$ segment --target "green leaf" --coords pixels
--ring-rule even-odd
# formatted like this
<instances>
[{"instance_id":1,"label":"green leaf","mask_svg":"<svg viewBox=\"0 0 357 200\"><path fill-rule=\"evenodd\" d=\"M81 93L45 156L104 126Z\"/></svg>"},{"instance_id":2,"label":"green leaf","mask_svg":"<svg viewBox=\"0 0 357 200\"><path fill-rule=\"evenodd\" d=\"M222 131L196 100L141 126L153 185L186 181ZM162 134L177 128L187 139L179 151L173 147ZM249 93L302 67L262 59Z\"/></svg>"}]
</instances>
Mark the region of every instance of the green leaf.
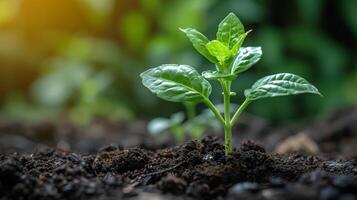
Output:
<instances>
[{"instance_id":1,"label":"green leaf","mask_svg":"<svg viewBox=\"0 0 357 200\"><path fill-rule=\"evenodd\" d=\"M191 101L197 102L202 101L210 95L211 91L211 86L209 82L201 76L199 74L196 70L189 66L185 65L168 64L166 65L162 65L158 67L150 69L140 74L143 84L152 92L156 94L161 98L168 101L178 102Z\"/></svg>"},{"instance_id":2,"label":"green leaf","mask_svg":"<svg viewBox=\"0 0 357 200\"><path fill-rule=\"evenodd\" d=\"M185 119L185 115L183 112L180 112L172 114L170 118L156 118L152 120L148 123L148 132L153 135L157 135L168 131L170 129L181 124L184 120Z\"/></svg>"},{"instance_id":3,"label":"green leaf","mask_svg":"<svg viewBox=\"0 0 357 200\"><path fill-rule=\"evenodd\" d=\"M148 124L147 128L149 133L153 135L157 135L162 133L166 131L171 127L171 123L169 119L165 118L156 118L152 120L151 120Z\"/></svg>"},{"instance_id":4,"label":"green leaf","mask_svg":"<svg viewBox=\"0 0 357 200\"><path fill-rule=\"evenodd\" d=\"M262 51L261 47L241 47L238 54L235 58L232 65L231 72L231 73L236 75L247 70L252 66L258 62L262 56Z\"/></svg>"},{"instance_id":5,"label":"green leaf","mask_svg":"<svg viewBox=\"0 0 357 200\"><path fill-rule=\"evenodd\" d=\"M214 56L219 62L222 66L223 65L225 61L229 59L231 57L231 53L227 46L226 46L219 41L217 40L213 40L206 44L206 46L210 54Z\"/></svg>"},{"instance_id":6,"label":"green leaf","mask_svg":"<svg viewBox=\"0 0 357 200\"><path fill-rule=\"evenodd\" d=\"M295 95L305 93L309 93L321 95L317 88L309 83L303 78L299 76L293 74L287 73L281 73L277 74L264 77L253 84L252 88L244 91L246 99L253 100L270 97L284 96L289 95Z\"/></svg>"},{"instance_id":7,"label":"green leaf","mask_svg":"<svg viewBox=\"0 0 357 200\"><path fill-rule=\"evenodd\" d=\"M235 56L238 52L242 45L246 37L251 31L250 29L249 31L248 31L245 33L239 36L237 43L233 46L231 50L232 54L233 55Z\"/></svg>"},{"instance_id":8,"label":"green leaf","mask_svg":"<svg viewBox=\"0 0 357 200\"><path fill-rule=\"evenodd\" d=\"M202 72L202 76L207 79L210 80L224 79L227 80L234 80L236 77L236 75L228 74L219 73L218 71L214 71L209 70Z\"/></svg>"},{"instance_id":9,"label":"green leaf","mask_svg":"<svg viewBox=\"0 0 357 200\"><path fill-rule=\"evenodd\" d=\"M206 47L206 45L209 41L206 36L205 36L198 31L194 29L190 28L185 28L187 29L179 29L183 32L184 32L191 42L196 50L207 59L211 62L213 63L217 63L217 61L215 57L211 55Z\"/></svg>"},{"instance_id":10,"label":"green leaf","mask_svg":"<svg viewBox=\"0 0 357 200\"><path fill-rule=\"evenodd\" d=\"M185 118L185 113L183 112L179 112L172 114L170 118L170 119L172 123L172 124L177 125L181 124L184 120Z\"/></svg>"},{"instance_id":11,"label":"green leaf","mask_svg":"<svg viewBox=\"0 0 357 200\"><path fill-rule=\"evenodd\" d=\"M217 35L217 39L231 49L238 42L239 38L239 36L245 34L244 27L238 18L234 13L229 13L220 23L218 27Z\"/></svg>"}]
</instances>

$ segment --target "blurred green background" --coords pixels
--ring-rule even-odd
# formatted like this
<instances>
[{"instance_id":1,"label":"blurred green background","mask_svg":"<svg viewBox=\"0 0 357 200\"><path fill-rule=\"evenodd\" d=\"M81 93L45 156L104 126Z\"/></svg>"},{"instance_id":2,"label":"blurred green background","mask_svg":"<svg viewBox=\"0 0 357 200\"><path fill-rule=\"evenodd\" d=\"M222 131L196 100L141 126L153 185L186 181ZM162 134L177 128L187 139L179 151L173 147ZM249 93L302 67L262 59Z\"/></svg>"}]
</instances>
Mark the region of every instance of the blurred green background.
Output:
<instances>
[{"instance_id":1,"label":"blurred green background","mask_svg":"<svg viewBox=\"0 0 357 200\"><path fill-rule=\"evenodd\" d=\"M244 73L232 88L239 94L257 79L268 74L283 72L297 73L316 85L324 95L322 99L312 95L306 95L259 101L249 107L248 112L268 118L273 121L306 120L320 116L334 109L357 104L357 59L356 55L357 17L357 0L351 0L178 0L0 0L0 120L33 122L41 120L55 120L68 119L77 123L87 123L96 118L111 120L131 120L164 116L183 109L182 105L161 101L142 86L138 74L144 70L165 63L176 63L193 65L200 71L213 67L194 50L189 42L177 28L194 27L213 40L218 23L231 11L239 17L247 29L254 29L245 42L245 46L249 45L262 46L264 54L262 60L248 72ZM217 92L212 95L214 103L221 103L221 94ZM244 99L238 96L232 99L238 103Z\"/></svg>"}]
</instances>

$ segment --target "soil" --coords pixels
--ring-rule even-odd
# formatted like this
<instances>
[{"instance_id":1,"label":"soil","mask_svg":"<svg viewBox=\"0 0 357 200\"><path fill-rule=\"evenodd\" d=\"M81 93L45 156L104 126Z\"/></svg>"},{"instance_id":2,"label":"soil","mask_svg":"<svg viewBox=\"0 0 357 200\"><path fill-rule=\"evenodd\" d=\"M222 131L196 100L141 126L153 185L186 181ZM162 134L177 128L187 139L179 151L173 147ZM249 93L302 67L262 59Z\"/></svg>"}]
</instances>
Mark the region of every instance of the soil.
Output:
<instances>
[{"instance_id":1,"label":"soil","mask_svg":"<svg viewBox=\"0 0 357 200\"><path fill-rule=\"evenodd\" d=\"M352 108L336 112L325 120L302 128L275 128L264 121L247 117L235 130L245 135L251 133L250 137L259 139L262 143L252 140L246 140L239 144L232 154L225 156L221 138L209 136L199 141L188 141L181 145L174 146L171 140L167 140L163 143L154 142L145 132L145 122L130 125L121 124L100 126L101 121L92 126L91 132L101 134L91 134L79 135L80 131L71 125L44 123L34 126L20 124L4 125L0 128L0 199L101 199L225 199L319 199L324 200L335 199L348 200L357 198L357 158L354 143L357 137L357 109ZM299 149L300 153L290 153L288 149L284 154L273 153L278 145L292 141L290 137L305 134L302 141L309 140L306 144L316 144L315 155L306 154L304 145ZM99 148L104 144L117 143ZM265 133L276 139L272 141ZM118 142L115 135L123 141Z\"/></svg>"}]
</instances>

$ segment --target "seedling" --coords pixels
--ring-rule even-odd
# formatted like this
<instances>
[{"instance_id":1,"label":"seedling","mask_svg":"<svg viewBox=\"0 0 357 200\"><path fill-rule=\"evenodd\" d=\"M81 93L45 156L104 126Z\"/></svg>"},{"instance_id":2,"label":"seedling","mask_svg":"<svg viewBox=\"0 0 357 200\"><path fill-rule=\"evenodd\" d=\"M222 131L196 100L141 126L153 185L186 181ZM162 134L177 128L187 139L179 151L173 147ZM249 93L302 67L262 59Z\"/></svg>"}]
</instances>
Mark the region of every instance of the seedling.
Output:
<instances>
[{"instance_id":1,"label":"seedling","mask_svg":"<svg viewBox=\"0 0 357 200\"><path fill-rule=\"evenodd\" d=\"M148 129L149 133L156 136L161 134L168 133L173 134L174 138L175 138L176 142L182 142L184 139L184 128L182 125L183 122L185 117L183 112L173 113L169 118L156 118L150 121L148 125Z\"/></svg>"},{"instance_id":2,"label":"seedling","mask_svg":"<svg viewBox=\"0 0 357 200\"><path fill-rule=\"evenodd\" d=\"M142 82L148 89L159 97L165 100L175 102L203 102L214 114L217 119L224 128L225 136L225 151L226 155L232 152L232 127L245 108L253 101L264 98L309 93L321 95L317 88L301 77L297 75L289 73L280 73L264 77L255 82L250 89L245 90L244 94L246 98L236 111L232 117L230 113L230 97L236 94L231 91L231 83L237 78L239 74L249 69L261 59L262 55L262 51L261 47L241 47L246 37L252 30L246 31L238 18L235 14L231 13L221 21L218 27L217 39L210 41L202 34L196 30L191 28L181 29L192 43L194 48L201 54L211 62L215 64L216 70L204 71L201 76L193 67L186 65L166 64L153 68L141 73ZM218 110L209 99L212 88L208 80L215 80L219 82L222 89L224 109L223 117Z\"/></svg>"},{"instance_id":3,"label":"seedling","mask_svg":"<svg viewBox=\"0 0 357 200\"><path fill-rule=\"evenodd\" d=\"M205 132L209 129L214 131L215 133L218 132L221 127L220 123L215 119L215 117L209 109L205 109L201 114L195 116L194 108L195 108L193 103L188 110L186 108L187 116L187 120L185 120L185 116L183 112L174 113L168 118L156 118L152 120L148 123L148 132L153 135L157 136L167 134L172 134L178 143L182 142L187 134L190 138L196 139L200 139L204 132ZM218 105L217 109L221 112L223 105Z\"/></svg>"}]
</instances>

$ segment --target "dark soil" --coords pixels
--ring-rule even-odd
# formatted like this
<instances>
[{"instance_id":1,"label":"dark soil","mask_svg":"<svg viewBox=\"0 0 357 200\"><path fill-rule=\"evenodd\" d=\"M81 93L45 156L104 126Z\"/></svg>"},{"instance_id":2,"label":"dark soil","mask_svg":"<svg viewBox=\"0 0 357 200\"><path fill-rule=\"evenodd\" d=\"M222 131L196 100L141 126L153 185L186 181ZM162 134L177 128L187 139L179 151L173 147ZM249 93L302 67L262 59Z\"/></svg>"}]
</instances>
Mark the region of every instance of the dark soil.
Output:
<instances>
[{"instance_id":1,"label":"dark soil","mask_svg":"<svg viewBox=\"0 0 357 200\"><path fill-rule=\"evenodd\" d=\"M123 198L140 199L152 198L157 199L191 198L196 199L335 199L357 199L357 159L341 160L332 160L314 156L293 155L281 156L267 153L263 147L251 141L244 142L237 151L228 156L224 156L224 148L216 138L207 137L200 141L192 141L180 146L154 151L137 148L124 149L116 146L108 146L101 149L95 154L86 155L57 151L50 148L43 148L30 155L13 154L0 156L0 199L119 199Z\"/></svg>"},{"instance_id":2,"label":"dark soil","mask_svg":"<svg viewBox=\"0 0 357 200\"><path fill-rule=\"evenodd\" d=\"M357 108L349 108L334 113L322 121L303 127L273 127L268 121L245 115L234 131L240 133L234 139L237 149L229 156L224 155L223 141L216 137L206 137L200 141L189 141L176 147L172 140L157 140L146 134L144 121L139 121L131 124L97 121L85 129L66 123L55 124L46 122L37 124L6 123L0 124L0 200L15 199L132 199L154 200L163 199L293 199L301 200L308 199L330 200L335 199L348 200L357 199ZM239 144L242 138L251 139ZM283 150L283 154L274 154ZM291 148L297 144L299 148ZM111 143L116 145L103 146ZM301 153L289 153L293 151Z\"/></svg>"}]
</instances>

